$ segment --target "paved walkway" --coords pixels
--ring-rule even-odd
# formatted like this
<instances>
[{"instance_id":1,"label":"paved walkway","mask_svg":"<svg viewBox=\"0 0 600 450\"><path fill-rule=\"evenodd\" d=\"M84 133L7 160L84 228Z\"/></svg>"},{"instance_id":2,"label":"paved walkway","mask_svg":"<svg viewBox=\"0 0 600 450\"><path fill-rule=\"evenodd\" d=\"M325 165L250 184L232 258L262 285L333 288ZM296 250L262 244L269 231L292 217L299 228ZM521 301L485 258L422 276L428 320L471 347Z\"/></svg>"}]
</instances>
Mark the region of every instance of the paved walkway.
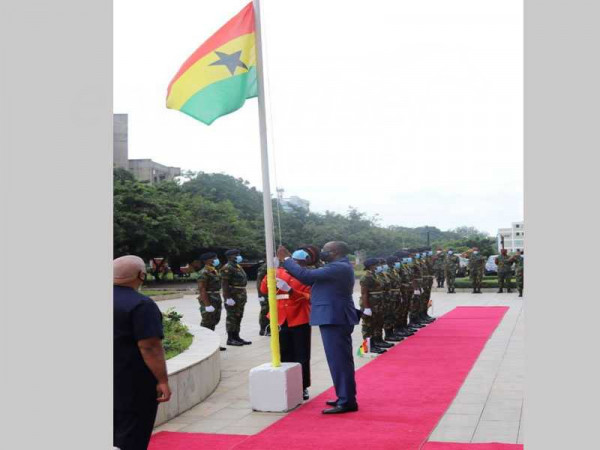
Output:
<instances>
[{"instance_id":1,"label":"paved walkway","mask_svg":"<svg viewBox=\"0 0 600 450\"><path fill-rule=\"evenodd\" d=\"M470 442L490 442L523 443L523 434L524 336L523 326L522 301L516 294L497 294L487 293L476 295L466 293L448 294L436 292L432 296L434 303L434 315L442 315L457 306L481 305L486 306L505 305L510 307L503 320L487 344L456 398L430 437L431 441ZM154 430L235 434L255 434L286 414L253 412L248 397L248 373L251 368L270 361L269 338L259 336L258 316L259 306L256 291L250 288L241 333L242 337L253 342L251 346L231 347L221 354L222 379L214 393L202 403ZM317 395L332 386L319 332L313 327L311 368L312 376L311 397ZM200 317L197 299L193 296L187 296L182 299L159 301L161 311L173 306L184 315L184 322L199 323ZM225 346L226 336L224 314L217 330ZM355 328L353 338L356 349L362 340L359 327ZM357 369L370 361L370 358L354 357ZM359 298L356 290L355 299Z\"/></svg>"}]
</instances>

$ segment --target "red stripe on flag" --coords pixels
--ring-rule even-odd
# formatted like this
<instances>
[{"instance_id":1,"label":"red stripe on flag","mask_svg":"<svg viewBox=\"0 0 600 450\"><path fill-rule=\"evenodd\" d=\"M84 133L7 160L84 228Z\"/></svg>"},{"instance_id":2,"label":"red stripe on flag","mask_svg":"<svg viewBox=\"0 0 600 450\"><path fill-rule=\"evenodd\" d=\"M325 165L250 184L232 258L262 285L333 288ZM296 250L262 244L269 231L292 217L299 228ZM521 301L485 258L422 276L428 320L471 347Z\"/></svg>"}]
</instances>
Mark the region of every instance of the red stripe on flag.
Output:
<instances>
[{"instance_id":1,"label":"red stripe on flag","mask_svg":"<svg viewBox=\"0 0 600 450\"><path fill-rule=\"evenodd\" d=\"M255 25L253 4L251 1L247 6L223 26L207 40L186 60L168 86L168 94L174 82L198 60L228 42L242 35L255 32Z\"/></svg>"}]
</instances>

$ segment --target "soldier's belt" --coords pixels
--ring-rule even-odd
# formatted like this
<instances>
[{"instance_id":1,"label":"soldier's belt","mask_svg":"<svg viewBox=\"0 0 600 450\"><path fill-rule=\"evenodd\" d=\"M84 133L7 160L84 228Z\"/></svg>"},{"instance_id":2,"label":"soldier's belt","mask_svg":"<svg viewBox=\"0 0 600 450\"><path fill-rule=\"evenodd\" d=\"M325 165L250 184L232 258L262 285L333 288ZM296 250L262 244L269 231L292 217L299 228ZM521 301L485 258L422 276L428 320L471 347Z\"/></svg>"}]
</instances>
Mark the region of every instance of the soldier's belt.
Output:
<instances>
[{"instance_id":1,"label":"soldier's belt","mask_svg":"<svg viewBox=\"0 0 600 450\"><path fill-rule=\"evenodd\" d=\"M246 286L228 286L232 289L246 289Z\"/></svg>"},{"instance_id":2,"label":"soldier's belt","mask_svg":"<svg viewBox=\"0 0 600 450\"><path fill-rule=\"evenodd\" d=\"M215 290L217 291L205 291L209 294L216 294L214 293L220 294L220 290Z\"/></svg>"},{"instance_id":3,"label":"soldier's belt","mask_svg":"<svg viewBox=\"0 0 600 450\"><path fill-rule=\"evenodd\" d=\"M369 292L369 294L382 294L385 292L383 291L371 291L373 292Z\"/></svg>"},{"instance_id":4,"label":"soldier's belt","mask_svg":"<svg viewBox=\"0 0 600 450\"><path fill-rule=\"evenodd\" d=\"M397 292L401 290L399 289L392 289L389 291L393 292Z\"/></svg>"}]
</instances>

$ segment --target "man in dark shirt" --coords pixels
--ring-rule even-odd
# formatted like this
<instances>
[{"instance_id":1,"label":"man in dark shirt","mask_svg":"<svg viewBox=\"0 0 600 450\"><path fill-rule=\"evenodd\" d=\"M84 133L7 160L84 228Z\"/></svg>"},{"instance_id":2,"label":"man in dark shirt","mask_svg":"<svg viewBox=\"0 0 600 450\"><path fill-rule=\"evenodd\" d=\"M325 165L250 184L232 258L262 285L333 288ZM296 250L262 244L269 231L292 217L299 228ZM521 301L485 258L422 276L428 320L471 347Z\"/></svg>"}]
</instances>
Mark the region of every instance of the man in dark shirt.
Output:
<instances>
[{"instance_id":1,"label":"man in dark shirt","mask_svg":"<svg viewBox=\"0 0 600 450\"><path fill-rule=\"evenodd\" d=\"M113 264L114 351L113 382L114 405L113 410L113 445L122 450L146 450L150 439L159 403L169 401L171 394L169 387L164 351L161 340L163 339L162 316L156 304L149 298L137 292L145 279L146 273L144 261L137 256L129 255L114 259Z\"/></svg>"}]
</instances>

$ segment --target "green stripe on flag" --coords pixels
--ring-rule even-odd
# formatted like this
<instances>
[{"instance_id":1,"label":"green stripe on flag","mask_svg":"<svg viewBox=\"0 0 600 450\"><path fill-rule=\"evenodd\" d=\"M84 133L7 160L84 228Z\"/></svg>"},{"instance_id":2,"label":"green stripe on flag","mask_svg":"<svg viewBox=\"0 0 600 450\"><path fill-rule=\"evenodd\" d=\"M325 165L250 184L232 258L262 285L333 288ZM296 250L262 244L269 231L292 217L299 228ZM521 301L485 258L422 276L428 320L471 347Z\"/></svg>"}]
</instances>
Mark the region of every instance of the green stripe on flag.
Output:
<instances>
[{"instance_id":1,"label":"green stripe on flag","mask_svg":"<svg viewBox=\"0 0 600 450\"><path fill-rule=\"evenodd\" d=\"M237 75L231 77L212 84L197 92L181 107L180 111L208 125L219 117L235 111L242 107L247 98L257 97L257 79L255 66L252 66L247 72Z\"/></svg>"}]
</instances>

